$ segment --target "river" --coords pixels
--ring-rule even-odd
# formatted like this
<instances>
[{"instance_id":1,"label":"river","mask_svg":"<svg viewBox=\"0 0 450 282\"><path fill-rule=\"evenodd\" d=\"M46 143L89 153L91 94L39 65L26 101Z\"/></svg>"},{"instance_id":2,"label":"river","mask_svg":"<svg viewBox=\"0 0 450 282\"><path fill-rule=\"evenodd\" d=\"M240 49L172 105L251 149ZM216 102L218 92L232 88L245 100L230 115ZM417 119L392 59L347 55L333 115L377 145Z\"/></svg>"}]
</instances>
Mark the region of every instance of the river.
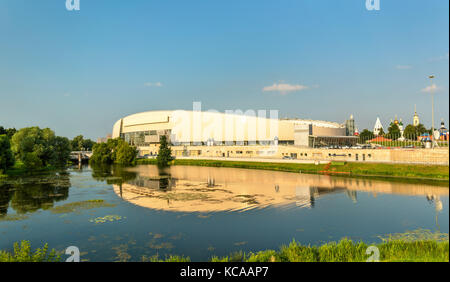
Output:
<instances>
[{"instance_id":1,"label":"river","mask_svg":"<svg viewBox=\"0 0 450 282\"><path fill-rule=\"evenodd\" d=\"M150 257L157 254L162 258L169 254L189 256L193 261L204 261L214 256L224 256L236 251L254 251L274 249L293 240L312 245L335 241L345 237L370 243L377 243L381 240L379 236L421 229L449 233L449 187L423 184L361 179L259 170L186 166L175 166L163 170L151 165L141 165L127 169L113 168L93 169L89 167L73 168L66 172L13 179L0 185L0 250L11 250L14 242L29 240L34 248L40 247L45 243L61 252L70 246L79 247L82 261L142 261L143 256Z\"/></svg>"}]
</instances>

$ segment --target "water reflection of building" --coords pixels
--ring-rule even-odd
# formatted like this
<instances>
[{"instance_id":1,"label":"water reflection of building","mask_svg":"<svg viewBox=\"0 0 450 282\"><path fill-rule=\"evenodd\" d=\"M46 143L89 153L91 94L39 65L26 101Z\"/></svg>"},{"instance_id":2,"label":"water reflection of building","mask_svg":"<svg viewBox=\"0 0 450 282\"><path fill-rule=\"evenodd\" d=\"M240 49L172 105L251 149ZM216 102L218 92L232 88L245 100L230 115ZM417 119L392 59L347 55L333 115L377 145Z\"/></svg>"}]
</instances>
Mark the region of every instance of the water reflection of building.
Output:
<instances>
[{"instance_id":1,"label":"water reflection of building","mask_svg":"<svg viewBox=\"0 0 450 282\"><path fill-rule=\"evenodd\" d=\"M144 188L163 190L169 190L176 185L176 179L172 178L169 176L161 176L153 178L145 177L141 176L137 176L134 180L127 181L127 185L128 184L139 187Z\"/></svg>"},{"instance_id":2,"label":"water reflection of building","mask_svg":"<svg viewBox=\"0 0 450 282\"><path fill-rule=\"evenodd\" d=\"M225 168L174 166L167 172L171 176L165 180L168 184L168 188L160 190L160 173L156 167L150 166L138 166L128 170L139 175L138 179L124 183L121 192L118 186L113 187L118 196L122 192L123 199L138 205L154 209L190 212L199 212L245 210L270 206L283 206L292 204L301 207L315 207L319 198L334 193L345 193L353 202L357 202L357 192L370 192L374 197L381 193L424 196L428 195L447 196L449 192L448 187L442 187L420 184L403 183L350 178L256 170Z\"/></svg>"},{"instance_id":3,"label":"water reflection of building","mask_svg":"<svg viewBox=\"0 0 450 282\"><path fill-rule=\"evenodd\" d=\"M440 229L438 221L438 217L439 213L443 210L443 204L441 200L439 195L436 195L430 194L426 196L427 199L430 204L434 204L435 208L435 218L436 226L438 229L438 230Z\"/></svg>"},{"instance_id":4,"label":"water reflection of building","mask_svg":"<svg viewBox=\"0 0 450 282\"><path fill-rule=\"evenodd\" d=\"M357 203L357 192L354 190L350 190L346 189L347 195L354 203Z\"/></svg>"},{"instance_id":5,"label":"water reflection of building","mask_svg":"<svg viewBox=\"0 0 450 282\"><path fill-rule=\"evenodd\" d=\"M348 190L344 187L335 187L331 189L326 187L296 187L295 192L296 190L295 204L299 207L309 207L313 208L315 205L317 199L324 196L328 194L341 193ZM355 194L356 196L356 191Z\"/></svg>"},{"instance_id":6,"label":"water reflection of building","mask_svg":"<svg viewBox=\"0 0 450 282\"><path fill-rule=\"evenodd\" d=\"M429 203L435 205L435 208L436 212L439 212L443 210L443 204L441 200L439 195L427 195L426 197Z\"/></svg>"}]
</instances>

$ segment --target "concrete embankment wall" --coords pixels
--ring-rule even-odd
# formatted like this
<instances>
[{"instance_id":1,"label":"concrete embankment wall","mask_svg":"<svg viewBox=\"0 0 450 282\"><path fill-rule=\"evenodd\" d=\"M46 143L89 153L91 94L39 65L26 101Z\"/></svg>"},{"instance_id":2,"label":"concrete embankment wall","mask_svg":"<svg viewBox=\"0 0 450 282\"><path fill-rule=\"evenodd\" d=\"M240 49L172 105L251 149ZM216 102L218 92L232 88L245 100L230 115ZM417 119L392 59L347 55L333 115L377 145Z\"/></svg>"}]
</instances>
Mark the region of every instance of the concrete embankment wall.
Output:
<instances>
[{"instance_id":1,"label":"concrete embankment wall","mask_svg":"<svg viewBox=\"0 0 450 282\"><path fill-rule=\"evenodd\" d=\"M448 148L425 149L405 149L401 148L397 149L316 149L304 147L290 146L281 145L279 146L173 146L172 151L174 156L179 157L218 158L247 159L256 159L279 160L286 156L290 157L294 160L305 162L318 162L340 161L363 162L395 163L412 164L426 164L449 165L449 152ZM158 145L140 148L140 154L157 154L158 150Z\"/></svg>"}]
</instances>

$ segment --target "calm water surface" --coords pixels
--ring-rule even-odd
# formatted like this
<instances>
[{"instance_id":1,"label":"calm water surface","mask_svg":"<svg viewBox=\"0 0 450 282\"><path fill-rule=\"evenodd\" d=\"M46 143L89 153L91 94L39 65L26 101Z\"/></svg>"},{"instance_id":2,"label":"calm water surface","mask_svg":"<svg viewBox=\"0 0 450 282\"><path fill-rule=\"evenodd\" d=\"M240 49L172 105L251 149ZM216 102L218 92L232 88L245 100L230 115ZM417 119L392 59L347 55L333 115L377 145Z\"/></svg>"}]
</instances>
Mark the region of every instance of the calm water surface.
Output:
<instances>
[{"instance_id":1,"label":"calm water surface","mask_svg":"<svg viewBox=\"0 0 450 282\"><path fill-rule=\"evenodd\" d=\"M47 242L52 249L63 250L69 246L79 246L82 259L92 261L141 261L143 256L175 254L188 256L193 260L207 260L213 255L223 256L239 250L248 251L275 249L294 240L307 244L319 244L347 237L368 242L380 242L378 236L422 228L448 233L449 227L449 188L438 186L289 173L257 170L178 166L165 170L149 165L125 169L71 169L68 173L16 179L0 187L0 249L11 250L13 243L22 240L30 240L33 247L38 247ZM103 200L94 203L87 200Z\"/></svg>"}]
</instances>

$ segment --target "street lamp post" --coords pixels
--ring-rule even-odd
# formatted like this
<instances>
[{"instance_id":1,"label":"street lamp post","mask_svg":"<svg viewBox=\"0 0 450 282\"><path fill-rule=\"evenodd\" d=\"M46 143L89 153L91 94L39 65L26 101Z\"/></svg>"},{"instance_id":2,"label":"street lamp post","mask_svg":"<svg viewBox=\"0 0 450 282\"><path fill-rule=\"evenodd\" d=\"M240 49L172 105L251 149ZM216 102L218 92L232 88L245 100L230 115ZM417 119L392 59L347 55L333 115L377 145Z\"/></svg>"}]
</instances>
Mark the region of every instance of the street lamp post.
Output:
<instances>
[{"instance_id":1,"label":"street lamp post","mask_svg":"<svg viewBox=\"0 0 450 282\"><path fill-rule=\"evenodd\" d=\"M431 85L430 83L430 87L431 102L432 110L432 123L431 130L432 148L434 148L434 142L435 144L434 135L434 101L433 90L434 92L433 85L433 78L435 77L434 75L430 75L429 77Z\"/></svg>"}]
</instances>

